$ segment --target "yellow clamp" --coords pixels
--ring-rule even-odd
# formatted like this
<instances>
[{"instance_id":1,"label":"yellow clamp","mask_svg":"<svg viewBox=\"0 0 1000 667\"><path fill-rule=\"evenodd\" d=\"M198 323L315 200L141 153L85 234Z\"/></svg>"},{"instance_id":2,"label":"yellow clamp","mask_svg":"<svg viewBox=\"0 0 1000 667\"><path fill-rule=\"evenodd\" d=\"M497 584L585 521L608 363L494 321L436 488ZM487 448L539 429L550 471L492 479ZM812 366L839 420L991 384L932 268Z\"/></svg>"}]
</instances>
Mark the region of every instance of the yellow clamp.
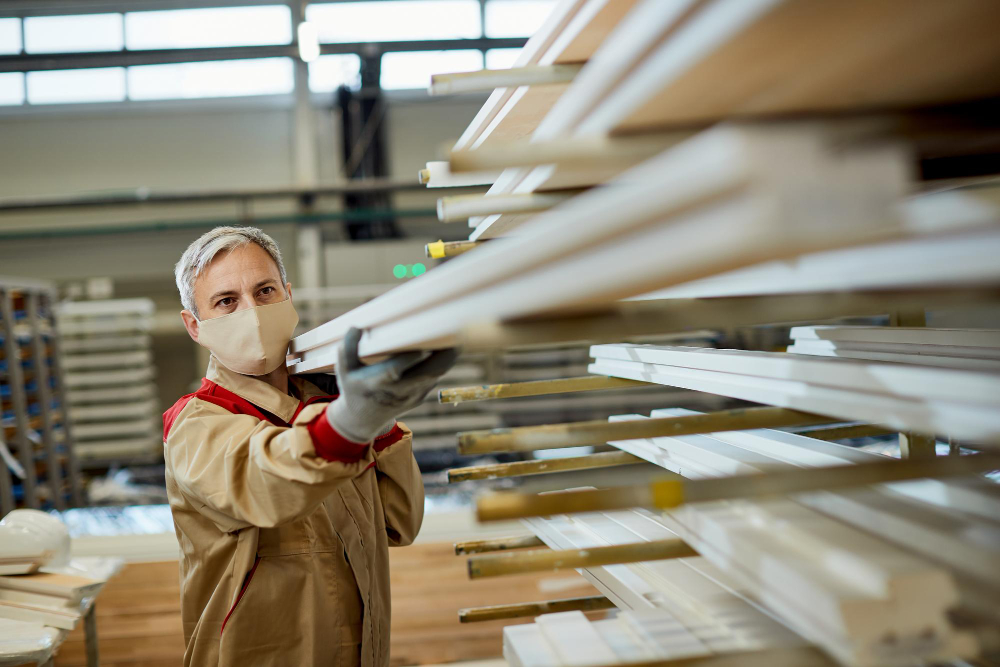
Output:
<instances>
[{"instance_id":1,"label":"yellow clamp","mask_svg":"<svg viewBox=\"0 0 1000 667\"><path fill-rule=\"evenodd\" d=\"M429 258L440 259L445 257L445 244L441 239L437 242L433 242L426 245L426 254Z\"/></svg>"},{"instance_id":2,"label":"yellow clamp","mask_svg":"<svg viewBox=\"0 0 1000 667\"><path fill-rule=\"evenodd\" d=\"M651 483L652 500L655 507L661 509L667 509L679 506L684 504L684 492L683 481L679 480L664 480L660 481L655 481Z\"/></svg>"}]
</instances>

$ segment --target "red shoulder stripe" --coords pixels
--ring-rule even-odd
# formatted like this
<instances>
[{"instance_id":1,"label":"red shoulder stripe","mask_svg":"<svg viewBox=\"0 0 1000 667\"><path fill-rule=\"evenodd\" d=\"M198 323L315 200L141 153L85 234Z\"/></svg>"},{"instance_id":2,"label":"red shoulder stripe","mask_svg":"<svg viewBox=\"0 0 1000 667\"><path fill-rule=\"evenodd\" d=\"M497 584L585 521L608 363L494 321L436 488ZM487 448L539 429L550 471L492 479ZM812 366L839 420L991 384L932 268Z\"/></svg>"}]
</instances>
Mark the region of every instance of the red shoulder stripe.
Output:
<instances>
[{"instance_id":1,"label":"red shoulder stripe","mask_svg":"<svg viewBox=\"0 0 1000 667\"><path fill-rule=\"evenodd\" d=\"M253 404L230 391L229 391L204 377L201 385L196 392L184 396L163 414L163 422L164 426L163 437L165 442L174 423L179 415L191 399L198 398L219 406L233 414L248 414L278 426L289 426L289 424L272 414L258 408Z\"/></svg>"}]
</instances>

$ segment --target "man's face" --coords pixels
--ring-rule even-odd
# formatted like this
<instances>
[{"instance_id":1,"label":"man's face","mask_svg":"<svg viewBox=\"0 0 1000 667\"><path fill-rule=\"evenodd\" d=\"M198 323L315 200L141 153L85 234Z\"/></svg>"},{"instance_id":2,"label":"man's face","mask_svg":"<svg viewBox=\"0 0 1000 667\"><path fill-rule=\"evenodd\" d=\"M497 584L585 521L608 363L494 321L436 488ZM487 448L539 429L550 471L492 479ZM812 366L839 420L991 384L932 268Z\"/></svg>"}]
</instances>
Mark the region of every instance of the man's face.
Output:
<instances>
[{"instance_id":1,"label":"man's face","mask_svg":"<svg viewBox=\"0 0 1000 667\"><path fill-rule=\"evenodd\" d=\"M194 286L194 300L201 320L211 319L257 306L281 302L291 296L291 284L282 284L277 265L267 252L254 242L230 251L220 252L196 279ZM181 315L190 336L197 342L198 321L190 311L184 310Z\"/></svg>"}]
</instances>

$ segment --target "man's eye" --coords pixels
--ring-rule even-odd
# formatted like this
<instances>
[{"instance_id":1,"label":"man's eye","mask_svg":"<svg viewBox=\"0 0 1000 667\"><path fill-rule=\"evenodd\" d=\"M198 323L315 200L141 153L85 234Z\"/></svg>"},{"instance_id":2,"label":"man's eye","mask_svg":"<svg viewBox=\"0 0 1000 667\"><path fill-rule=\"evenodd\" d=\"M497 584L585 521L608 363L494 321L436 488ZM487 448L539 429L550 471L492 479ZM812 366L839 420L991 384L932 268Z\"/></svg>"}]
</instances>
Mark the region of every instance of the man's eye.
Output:
<instances>
[{"instance_id":1,"label":"man's eye","mask_svg":"<svg viewBox=\"0 0 1000 667\"><path fill-rule=\"evenodd\" d=\"M261 290L261 293L266 295L271 293L273 292L275 288L270 286L266 287Z\"/></svg>"},{"instance_id":2,"label":"man's eye","mask_svg":"<svg viewBox=\"0 0 1000 667\"><path fill-rule=\"evenodd\" d=\"M224 307L230 305L234 303L234 299L230 297L228 297L221 299L217 304L217 306L221 306Z\"/></svg>"}]
</instances>

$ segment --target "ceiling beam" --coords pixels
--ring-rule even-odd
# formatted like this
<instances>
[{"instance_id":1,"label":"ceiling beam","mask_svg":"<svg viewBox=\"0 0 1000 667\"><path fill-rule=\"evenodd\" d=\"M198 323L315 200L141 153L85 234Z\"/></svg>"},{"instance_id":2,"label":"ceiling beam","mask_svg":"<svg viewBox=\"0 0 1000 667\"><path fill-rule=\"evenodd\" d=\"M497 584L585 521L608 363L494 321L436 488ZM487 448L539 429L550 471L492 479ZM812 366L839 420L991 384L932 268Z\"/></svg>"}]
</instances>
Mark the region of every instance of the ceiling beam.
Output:
<instances>
[{"instance_id":1,"label":"ceiling beam","mask_svg":"<svg viewBox=\"0 0 1000 667\"><path fill-rule=\"evenodd\" d=\"M172 49L44 54L27 54L0 56L0 72L21 72L130 66L279 57L298 57L298 52L296 44L280 45ZM482 38L478 39L459 39L326 44L321 45L321 54L355 54L366 56L396 51L418 51L464 49L521 48L527 40L520 38Z\"/></svg>"}]
</instances>

